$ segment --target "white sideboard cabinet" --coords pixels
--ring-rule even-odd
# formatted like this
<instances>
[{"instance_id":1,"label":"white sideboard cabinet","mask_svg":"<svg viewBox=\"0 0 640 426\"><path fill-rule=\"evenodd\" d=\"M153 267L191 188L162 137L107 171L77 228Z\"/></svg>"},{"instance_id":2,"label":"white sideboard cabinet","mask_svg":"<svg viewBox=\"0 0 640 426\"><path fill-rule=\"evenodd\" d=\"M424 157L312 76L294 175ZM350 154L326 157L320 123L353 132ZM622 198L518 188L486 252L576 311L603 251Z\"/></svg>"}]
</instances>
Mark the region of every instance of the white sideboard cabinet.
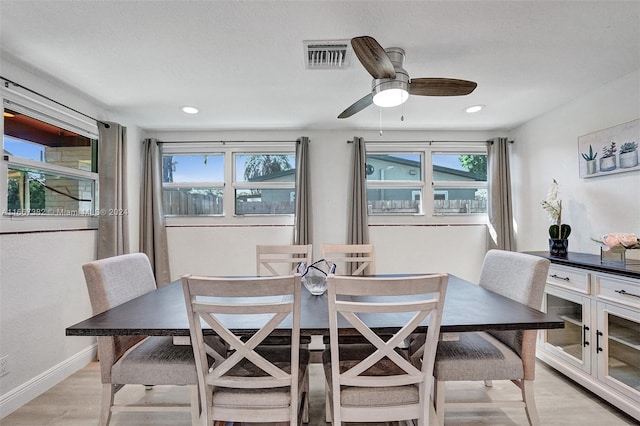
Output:
<instances>
[{"instance_id":1,"label":"white sideboard cabinet","mask_svg":"<svg viewBox=\"0 0 640 426\"><path fill-rule=\"evenodd\" d=\"M640 421L640 265L602 262L597 255L570 253L567 258L555 258L544 252L528 252L546 258L551 261L543 303L543 311L555 314L566 322L563 329L542 330L538 335L537 356L544 362L625 412Z\"/></svg>"}]
</instances>

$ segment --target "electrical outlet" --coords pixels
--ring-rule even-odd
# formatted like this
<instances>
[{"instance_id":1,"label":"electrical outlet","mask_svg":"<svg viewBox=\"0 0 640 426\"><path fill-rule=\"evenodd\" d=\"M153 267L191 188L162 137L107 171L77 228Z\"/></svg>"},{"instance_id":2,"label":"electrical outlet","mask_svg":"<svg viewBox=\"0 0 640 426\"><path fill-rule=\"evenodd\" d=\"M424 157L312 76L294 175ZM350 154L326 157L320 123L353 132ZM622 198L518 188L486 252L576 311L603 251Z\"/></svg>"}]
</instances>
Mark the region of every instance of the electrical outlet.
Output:
<instances>
[{"instance_id":1,"label":"electrical outlet","mask_svg":"<svg viewBox=\"0 0 640 426\"><path fill-rule=\"evenodd\" d=\"M8 359L8 355L1 357L0 360L0 377L2 377L8 374L9 374Z\"/></svg>"}]
</instances>

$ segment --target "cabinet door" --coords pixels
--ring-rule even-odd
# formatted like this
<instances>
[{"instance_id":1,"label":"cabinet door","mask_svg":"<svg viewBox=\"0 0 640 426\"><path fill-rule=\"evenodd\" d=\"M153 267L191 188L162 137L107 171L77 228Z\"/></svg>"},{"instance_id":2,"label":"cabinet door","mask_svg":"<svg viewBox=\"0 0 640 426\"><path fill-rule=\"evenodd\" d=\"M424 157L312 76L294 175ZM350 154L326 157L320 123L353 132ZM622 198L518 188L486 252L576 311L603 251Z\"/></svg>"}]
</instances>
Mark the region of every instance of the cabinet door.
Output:
<instances>
[{"instance_id":1,"label":"cabinet door","mask_svg":"<svg viewBox=\"0 0 640 426\"><path fill-rule=\"evenodd\" d=\"M541 346L544 350L586 372L591 373L591 352L592 328L589 322L590 316L590 299L584 296L547 285L544 296L543 309L547 313L556 315L565 322L565 328L545 330L541 333Z\"/></svg>"},{"instance_id":2,"label":"cabinet door","mask_svg":"<svg viewBox=\"0 0 640 426\"><path fill-rule=\"evenodd\" d=\"M612 387L640 402L640 312L630 309L598 301L597 306L598 323L596 343L598 378Z\"/></svg>"}]
</instances>

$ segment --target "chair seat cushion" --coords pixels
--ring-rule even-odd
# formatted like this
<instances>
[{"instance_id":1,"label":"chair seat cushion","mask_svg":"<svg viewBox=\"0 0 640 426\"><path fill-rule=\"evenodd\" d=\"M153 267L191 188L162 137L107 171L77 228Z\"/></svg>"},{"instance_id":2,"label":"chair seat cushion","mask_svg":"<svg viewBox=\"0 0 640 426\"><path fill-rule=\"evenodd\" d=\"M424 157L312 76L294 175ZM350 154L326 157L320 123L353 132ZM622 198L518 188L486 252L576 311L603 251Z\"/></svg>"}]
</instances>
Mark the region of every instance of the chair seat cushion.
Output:
<instances>
[{"instance_id":1,"label":"chair seat cushion","mask_svg":"<svg viewBox=\"0 0 640 426\"><path fill-rule=\"evenodd\" d=\"M214 406L222 406L230 408L251 406L256 407L288 407L290 403L289 387L245 389L218 387L214 387L213 400ZM271 344L257 347L257 352L278 367L287 372L291 372L290 359L290 347ZM254 377L266 376L266 373L249 361L245 359L229 371L230 376ZM299 358L299 364L298 387L300 396L305 390L304 382L307 374L310 353L307 349L301 348Z\"/></svg>"},{"instance_id":2,"label":"chair seat cushion","mask_svg":"<svg viewBox=\"0 0 640 426\"><path fill-rule=\"evenodd\" d=\"M172 336L151 336L129 349L112 367L111 373L112 377L111 383L117 384L177 385L188 385L197 384L197 378L192 345L174 345Z\"/></svg>"},{"instance_id":3,"label":"chair seat cushion","mask_svg":"<svg viewBox=\"0 0 640 426\"><path fill-rule=\"evenodd\" d=\"M415 404L419 402L419 390L417 385L407 385L403 386L365 387L341 386L341 392L342 406L365 406L376 407L393 406L409 404ZM375 347L369 344L342 344L340 348L340 368L341 372L348 370L375 351ZM388 358L384 358L362 374L364 376L379 376L399 375L407 374ZM331 353L328 349L323 352L323 361L325 376L328 386L332 386L332 375ZM406 358L406 353L400 350L397 351Z\"/></svg>"},{"instance_id":4,"label":"chair seat cushion","mask_svg":"<svg viewBox=\"0 0 640 426\"><path fill-rule=\"evenodd\" d=\"M489 334L482 332L465 332L460 334L459 341L442 341L438 342L434 371L434 377L439 381L457 381L502 380L523 379L523 364L521 358L510 348Z\"/></svg>"}]
</instances>

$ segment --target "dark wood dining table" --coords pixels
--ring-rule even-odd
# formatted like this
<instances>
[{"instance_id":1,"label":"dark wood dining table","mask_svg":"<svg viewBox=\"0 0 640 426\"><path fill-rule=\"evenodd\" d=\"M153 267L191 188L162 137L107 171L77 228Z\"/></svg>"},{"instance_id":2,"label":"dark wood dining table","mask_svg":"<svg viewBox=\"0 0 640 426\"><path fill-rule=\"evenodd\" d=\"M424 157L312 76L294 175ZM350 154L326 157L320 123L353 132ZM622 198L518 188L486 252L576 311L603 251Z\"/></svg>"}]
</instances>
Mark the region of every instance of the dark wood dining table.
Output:
<instances>
[{"instance_id":1,"label":"dark wood dining table","mask_svg":"<svg viewBox=\"0 0 640 426\"><path fill-rule=\"evenodd\" d=\"M517 302L450 274L441 327L441 333L453 333L475 331L498 330L554 329L564 327L564 322L554 315L547 314ZM152 335L189 336L189 327L181 281L177 280L169 284L66 328L66 336ZM329 335L328 298L326 293L319 296L313 295L303 287L302 294L301 335ZM381 334L392 333L405 323L406 318L382 315L366 317L367 324ZM249 334L260 328L261 324L253 324L240 315L229 319L228 326L237 332ZM347 335L356 332L344 322L339 333ZM278 330L284 334L291 328L290 323L284 322Z\"/></svg>"}]
</instances>

